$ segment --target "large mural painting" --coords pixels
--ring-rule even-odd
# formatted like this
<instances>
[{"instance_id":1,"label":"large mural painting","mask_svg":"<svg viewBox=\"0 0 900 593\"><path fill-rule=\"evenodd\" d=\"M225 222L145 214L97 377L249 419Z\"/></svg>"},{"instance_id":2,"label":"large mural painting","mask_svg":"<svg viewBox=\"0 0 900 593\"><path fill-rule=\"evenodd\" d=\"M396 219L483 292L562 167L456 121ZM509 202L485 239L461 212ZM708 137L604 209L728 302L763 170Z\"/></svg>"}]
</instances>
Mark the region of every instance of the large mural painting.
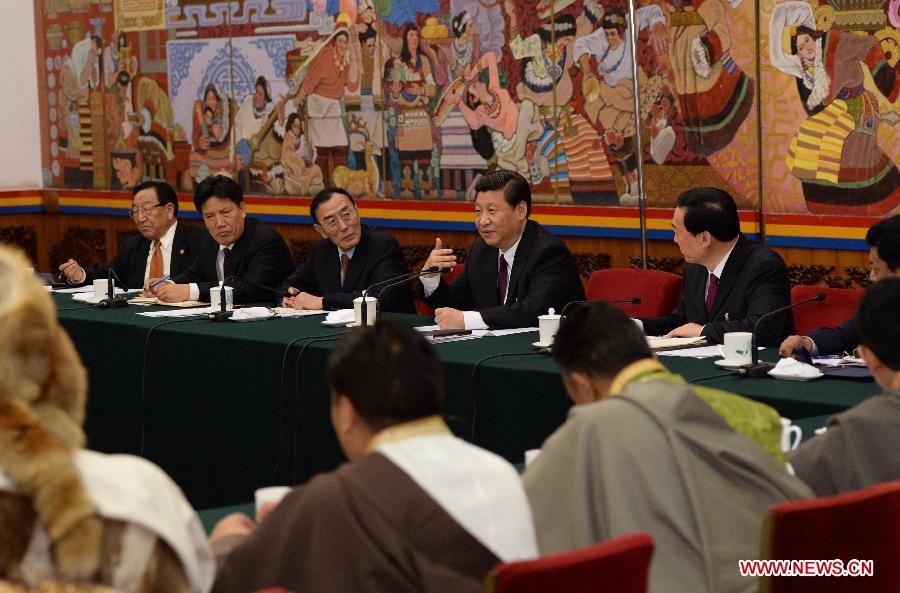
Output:
<instances>
[{"instance_id":1,"label":"large mural painting","mask_svg":"<svg viewBox=\"0 0 900 593\"><path fill-rule=\"evenodd\" d=\"M635 9L636 65L628 49L631 24L627 4L619 0L299 0L165 1L165 29L117 31L113 0L43 0L39 13L45 173L49 186L123 190L147 178L164 179L186 192L207 175L226 172L254 194L309 196L328 184L344 187L356 196L400 200L463 200L475 176L498 167L517 170L531 180L537 202L594 206L637 206L638 154L650 206L670 206L680 191L701 184L730 190L743 208L782 212L837 214L887 214L900 205L900 176L896 164L900 143L898 2L865 5L868 0L753 2L749 0L642 0Z\"/></svg>"}]
</instances>

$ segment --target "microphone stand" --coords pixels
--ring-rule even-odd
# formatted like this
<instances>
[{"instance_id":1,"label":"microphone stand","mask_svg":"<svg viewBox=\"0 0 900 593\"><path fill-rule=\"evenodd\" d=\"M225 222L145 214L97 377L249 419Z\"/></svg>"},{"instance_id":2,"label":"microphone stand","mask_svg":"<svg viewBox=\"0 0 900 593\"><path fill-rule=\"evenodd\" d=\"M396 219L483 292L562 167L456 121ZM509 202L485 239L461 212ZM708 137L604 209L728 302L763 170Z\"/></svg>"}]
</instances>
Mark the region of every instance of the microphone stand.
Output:
<instances>
[{"instance_id":1,"label":"microphone stand","mask_svg":"<svg viewBox=\"0 0 900 593\"><path fill-rule=\"evenodd\" d=\"M120 295L115 295L113 277L115 276L116 281L121 285L123 290L127 290L127 286L123 283L111 266L108 269L108 293L107 298L101 300L99 304L100 308L121 308L128 305L128 299L124 294Z\"/></svg>"},{"instance_id":2,"label":"microphone stand","mask_svg":"<svg viewBox=\"0 0 900 593\"><path fill-rule=\"evenodd\" d=\"M567 303L564 306L561 312L561 317L564 318L568 310L572 307L580 305L589 305L598 302L605 302L611 304L632 304L639 305L642 301L640 297L632 297L627 299L608 301L571 301Z\"/></svg>"},{"instance_id":3,"label":"microphone stand","mask_svg":"<svg viewBox=\"0 0 900 593\"><path fill-rule=\"evenodd\" d=\"M361 308L361 325L366 327L368 310L367 303L367 296L374 288L381 287L375 302L376 312L376 317L378 310L378 303L381 296L386 290L395 286L400 285L427 274L448 272L451 268L438 268L436 265L431 267L417 272L408 273L392 278L375 283L370 286L362 292L362 296L363 300Z\"/></svg>"},{"instance_id":4,"label":"microphone stand","mask_svg":"<svg viewBox=\"0 0 900 593\"><path fill-rule=\"evenodd\" d=\"M746 372L741 372L742 376L754 378L765 377L767 374L775 365L771 363L760 363L758 358L757 337L757 331L761 322L768 317L784 312L797 306L816 301L824 301L826 297L825 293L820 293L815 296L766 313L759 317L754 325L751 336L751 365L741 370Z\"/></svg>"}]
</instances>

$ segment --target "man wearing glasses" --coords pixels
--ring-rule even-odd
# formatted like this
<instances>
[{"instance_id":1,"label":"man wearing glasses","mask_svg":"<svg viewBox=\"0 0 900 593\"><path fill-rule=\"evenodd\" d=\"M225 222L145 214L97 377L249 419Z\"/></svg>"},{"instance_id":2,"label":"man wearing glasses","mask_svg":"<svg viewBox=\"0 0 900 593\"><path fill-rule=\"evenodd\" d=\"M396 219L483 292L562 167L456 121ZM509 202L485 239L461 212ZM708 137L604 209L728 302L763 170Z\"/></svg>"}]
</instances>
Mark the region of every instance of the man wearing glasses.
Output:
<instances>
[{"instance_id":1,"label":"man wearing glasses","mask_svg":"<svg viewBox=\"0 0 900 593\"><path fill-rule=\"evenodd\" d=\"M323 237L313 247L308 259L283 281L282 288L293 296L284 299L284 306L299 309L352 309L354 298L372 285L407 273L408 269L401 249L395 238L385 232L362 224L354 201L350 194L340 188L325 188L315 196L310 207L310 214L314 222L314 228ZM373 291L375 296L380 298L380 311L414 313L411 289L406 283L385 290L379 294L380 288Z\"/></svg>"},{"instance_id":2,"label":"man wearing glasses","mask_svg":"<svg viewBox=\"0 0 900 593\"><path fill-rule=\"evenodd\" d=\"M107 278L110 267L128 288L140 288L148 278L175 275L188 269L197 257L201 240L206 234L201 226L178 223L178 201L174 189L164 182L146 181L134 187L130 215L140 234L125 241L112 261L98 268L83 268L75 259L69 259L59 267L67 282L74 285L84 284L97 279Z\"/></svg>"}]
</instances>

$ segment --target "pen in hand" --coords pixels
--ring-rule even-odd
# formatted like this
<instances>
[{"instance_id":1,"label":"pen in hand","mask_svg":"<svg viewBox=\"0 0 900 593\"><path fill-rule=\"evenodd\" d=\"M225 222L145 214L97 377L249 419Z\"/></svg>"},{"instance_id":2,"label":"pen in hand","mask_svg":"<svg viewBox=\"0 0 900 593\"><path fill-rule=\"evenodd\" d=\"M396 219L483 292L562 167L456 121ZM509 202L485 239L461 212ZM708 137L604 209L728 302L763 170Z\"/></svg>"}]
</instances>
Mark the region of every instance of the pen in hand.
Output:
<instances>
[{"instance_id":1,"label":"pen in hand","mask_svg":"<svg viewBox=\"0 0 900 593\"><path fill-rule=\"evenodd\" d=\"M163 277L158 279L150 284L149 287L151 289L169 280L170 278L170 274L168 274Z\"/></svg>"}]
</instances>

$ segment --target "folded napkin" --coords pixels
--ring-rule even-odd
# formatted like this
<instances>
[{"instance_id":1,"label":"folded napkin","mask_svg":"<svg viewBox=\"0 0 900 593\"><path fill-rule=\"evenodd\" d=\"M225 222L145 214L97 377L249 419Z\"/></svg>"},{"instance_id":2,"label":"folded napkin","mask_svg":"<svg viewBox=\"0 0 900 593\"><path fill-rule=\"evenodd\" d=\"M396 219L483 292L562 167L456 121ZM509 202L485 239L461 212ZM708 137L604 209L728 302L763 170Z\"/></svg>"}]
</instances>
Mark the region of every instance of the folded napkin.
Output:
<instances>
[{"instance_id":1,"label":"folded napkin","mask_svg":"<svg viewBox=\"0 0 900 593\"><path fill-rule=\"evenodd\" d=\"M339 310L333 311L327 314L325 321L330 324L351 323L355 321L354 309L341 309Z\"/></svg>"},{"instance_id":2,"label":"folded napkin","mask_svg":"<svg viewBox=\"0 0 900 593\"><path fill-rule=\"evenodd\" d=\"M814 379L823 376L821 372L816 368L810 365L796 360L792 358L782 358L773 369L769 370L768 374L776 378L801 380Z\"/></svg>"},{"instance_id":3,"label":"folded napkin","mask_svg":"<svg viewBox=\"0 0 900 593\"><path fill-rule=\"evenodd\" d=\"M245 307L247 308L235 309L230 319L234 321L242 321L258 319L266 319L271 317L275 314L266 307Z\"/></svg>"}]
</instances>

